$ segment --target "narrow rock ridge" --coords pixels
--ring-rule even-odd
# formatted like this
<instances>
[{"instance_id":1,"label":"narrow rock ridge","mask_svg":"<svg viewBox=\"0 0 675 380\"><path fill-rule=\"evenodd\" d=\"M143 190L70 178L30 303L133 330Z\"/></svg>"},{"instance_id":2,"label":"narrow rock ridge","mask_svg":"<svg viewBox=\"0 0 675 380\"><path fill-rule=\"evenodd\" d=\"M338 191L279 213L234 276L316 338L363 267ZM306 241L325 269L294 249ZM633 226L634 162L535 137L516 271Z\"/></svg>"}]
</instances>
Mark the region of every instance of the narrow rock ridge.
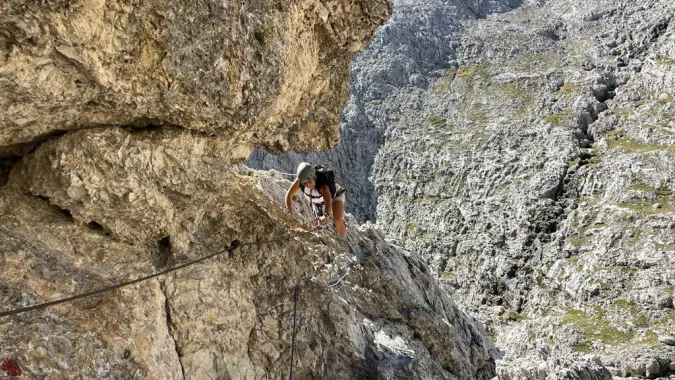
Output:
<instances>
[{"instance_id":1,"label":"narrow rock ridge","mask_svg":"<svg viewBox=\"0 0 675 380\"><path fill-rule=\"evenodd\" d=\"M166 318L166 328L169 336L173 342L176 356L178 358L178 362L180 366L181 374L183 378L186 378L186 372L181 360L180 348L172 331L175 329L171 317L171 309L169 305L169 299L167 296L165 288L166 286L164 282L160 280L160 288L165 298L165 306L164 311Z\"/></svg>"}]
</instances>

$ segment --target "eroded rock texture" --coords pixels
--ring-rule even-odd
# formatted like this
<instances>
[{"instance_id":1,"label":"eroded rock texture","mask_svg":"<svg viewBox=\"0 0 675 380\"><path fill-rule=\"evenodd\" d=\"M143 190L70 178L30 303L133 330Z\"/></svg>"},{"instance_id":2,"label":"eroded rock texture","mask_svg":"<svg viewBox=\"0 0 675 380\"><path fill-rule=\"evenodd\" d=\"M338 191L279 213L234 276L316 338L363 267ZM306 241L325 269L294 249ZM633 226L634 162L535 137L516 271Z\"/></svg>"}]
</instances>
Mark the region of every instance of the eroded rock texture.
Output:
<instances>
[{"instance_id":1,"label":"eroded rock texture","mask_svg":"<svg viewBox=\"0 0 675 380\"><path fill-rule=\"evenodd\" d=\"M423 4L397 1L392 19L378 31L371 45L352 62L352 98L341 123L344 145L326 155L309 156L314 161L330 163L341 170L345 182L361 183L371 178L372 187L352 186L350 194L366 219L376 220L389 238L410 250L422 251L445 290L485 322L505 356L498 371L503 379L558 378L607 380L610 376L660 378L675 376L675 350L670 343L675 326L673 303L675 276L673 191L675 187L673 144L675 79L675 10L671 1L591 1L544 0L515 2L430 1ZM268 156L252 161L252 165L292 170ZM355 154L364 146L376 154L365 161Z\"/></svg>"},{"instance_id":2,"label":"eroded rock texture","mask_svg":"<svg viewBox=\"0 0 675 380\"><path fill-rule=\"evenodd\" d=\"M244 158L248 147L261 144L271 149L323 149L336 145L338 136L334 126L348 93L347 61L353 53L362 48L376 27L388 17L391 5L386 1L372 0L357 3L346 1L188 1L64 0L36 1L12 0L0 4L0 142L3 155L22 153L28 148L23 144L46 138L55 133L105 125L175 125L209 134L229 137L233 146L242 145Z\"/></svg>"}]
</instances>

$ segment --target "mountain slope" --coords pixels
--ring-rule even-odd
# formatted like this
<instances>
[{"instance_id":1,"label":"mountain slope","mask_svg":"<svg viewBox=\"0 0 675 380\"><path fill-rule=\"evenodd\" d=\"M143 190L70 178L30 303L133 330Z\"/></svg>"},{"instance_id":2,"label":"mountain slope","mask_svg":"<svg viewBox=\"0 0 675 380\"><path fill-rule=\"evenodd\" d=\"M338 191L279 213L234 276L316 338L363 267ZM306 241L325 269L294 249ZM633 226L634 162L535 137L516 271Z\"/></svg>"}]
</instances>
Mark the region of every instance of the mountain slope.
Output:
<instances>
[{"instance_id":1,"label":"mountain slope","mask_svg":"<svg viewBox=\"0 0 675 380\"><path fill-rule=\"evenodd\" d=\"M432 2L416 13L404 2L396 3L393 20L379 30L370 46L352 62L352 81L356 83L342 126L344 147L314 160L340 163L339 169L373 163L371 172L344 171L345 182L372 182L374 193L362 192L363 186L354 188L346 207L378 207L362 214L376 219L389 238L426 258L444 289L487 325L508 360L518 359L524 370L504 360L501 371L502 377L536 376L538 362L546 373L562 375L573 362L580 363L575 377L609 376L604 364L614 375L656 377L672 374L674 349L669 338L675 330L673 303L675 260L670 248L673 243L673 120L673 61L675 45L672 2L648 1L637 4L616 1L572 2L560 0L508 4L497 12L475 12L467 16L464 2ZM377 146L375 155L362 162L353 162L351 131L374 129L378 138L358 144ZM419 50L443 52L445 66L432 64ZM399 37L400 44L387 43L390 35L425 36L428 43ZM600 364L582 358L587 354L602 360ZM362 110L358 118L351 118L353 108ZM410 30L409 24L429 26Z\"/></svg>"}]
</instances>

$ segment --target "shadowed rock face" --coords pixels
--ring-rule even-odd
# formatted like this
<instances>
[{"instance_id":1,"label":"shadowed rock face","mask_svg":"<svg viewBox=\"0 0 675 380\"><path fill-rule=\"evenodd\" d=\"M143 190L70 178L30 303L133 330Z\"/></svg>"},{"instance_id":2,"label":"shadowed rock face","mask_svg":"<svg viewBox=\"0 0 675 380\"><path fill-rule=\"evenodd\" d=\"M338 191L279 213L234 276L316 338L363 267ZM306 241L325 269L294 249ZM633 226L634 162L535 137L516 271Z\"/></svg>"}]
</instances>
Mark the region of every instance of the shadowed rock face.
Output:
<instances>
[{"instance_id":1,"label":"shadowed rock face","mask_svg":"<svg viewBox=\"0 0 675 380\"><path fill-rule=\"evenodd\" d=\"M330 148L338 143L337 116L344 105L348 91L347 60L362 48L376 27L390 15L390 4L383 0L357 2L279 1L119 1L87 0L38 2L11 0L0 5L0 144L3 155L22 154L23 144L43 139L56 132L109 125L175 125L213 135L228 136L234 146L243 145L242 157L250 146L263 145L272 150Z\"/></svg>"}]
</instances>

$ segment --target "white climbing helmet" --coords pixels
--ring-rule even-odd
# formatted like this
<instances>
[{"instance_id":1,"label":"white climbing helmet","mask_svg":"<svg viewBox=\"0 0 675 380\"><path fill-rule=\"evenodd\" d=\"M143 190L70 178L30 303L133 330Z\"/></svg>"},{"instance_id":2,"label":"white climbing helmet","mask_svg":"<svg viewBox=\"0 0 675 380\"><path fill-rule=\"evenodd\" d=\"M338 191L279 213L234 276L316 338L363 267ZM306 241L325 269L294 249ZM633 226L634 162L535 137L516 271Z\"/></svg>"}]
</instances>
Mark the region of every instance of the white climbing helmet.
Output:
<instances>
[{"instance_id":1,"label":"white climbing helmet","mask_svg":"<svg viewBox=\"0 0 675 380\"><path fill-rule=\"evenodd\" d=\"M297 177L298 179L301 183L314 179L316 174L314 166L308 163L304 162L303 162L301 163L300 163L297 169Z\"/></svg>"}]
</instances>

